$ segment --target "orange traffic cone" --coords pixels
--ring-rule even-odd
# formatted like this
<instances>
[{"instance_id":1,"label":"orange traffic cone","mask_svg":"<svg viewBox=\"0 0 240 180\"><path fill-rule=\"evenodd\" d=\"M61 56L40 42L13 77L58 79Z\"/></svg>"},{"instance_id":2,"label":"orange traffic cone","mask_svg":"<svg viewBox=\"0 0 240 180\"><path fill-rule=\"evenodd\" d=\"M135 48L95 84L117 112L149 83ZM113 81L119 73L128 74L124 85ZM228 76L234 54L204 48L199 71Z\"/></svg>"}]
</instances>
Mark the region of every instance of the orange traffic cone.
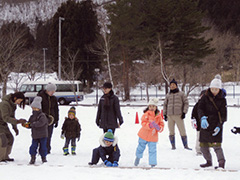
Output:
<instances>
[{"instance_id":1,"label":"orange traffic cone","mask_svg":"<svg viewBox=\"0 0 240 180\"><path fill-rule=\"evenodd\" d=\"M164 119L163 112L163 108L161 111L161 115L162 119Z\"/></svg>"},{"instance_id":2,"label":"orange traffic cone","mask_svg":"<svg viewBox=\"0 0 240 180\"><path fill-rule=\"evenodd\" d=\"M136 112L135 124L139 124L138 112Z\"/></svg>"}]
</instances>

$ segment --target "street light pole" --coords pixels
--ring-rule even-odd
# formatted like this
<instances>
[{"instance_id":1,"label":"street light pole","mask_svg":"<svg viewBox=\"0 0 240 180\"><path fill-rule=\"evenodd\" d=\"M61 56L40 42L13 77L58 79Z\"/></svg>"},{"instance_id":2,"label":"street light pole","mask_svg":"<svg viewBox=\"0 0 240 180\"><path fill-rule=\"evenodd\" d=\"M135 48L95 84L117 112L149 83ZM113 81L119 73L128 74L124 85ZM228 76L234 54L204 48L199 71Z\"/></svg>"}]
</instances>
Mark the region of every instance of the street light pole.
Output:
<instances>
[{"instance_id":1,"label":"street light pole","mask_svg":"<svg viewBox=\"0 0 240 180\"><path fill-rule=\"evenodd\" d=\"M44 51L49 50L47 48L43 48L43 53L44 67L44 82L46 79L46 58L45 60L46 53L45 55L46 52Z\"/></svg>"},{"instance_id":2,"label":"street light pole","mask_svg":"<svg viewBox=\"0 0 240 180\"><path fill-rule=\"evenodd\" d=\"M58 57L58 70L59 80L61 80L61 21L66 19L63 19L65 18L59 17L59 42Z\"/></svg>"},{"instance_id":3,"label":"street light pole","mask_svg":"<svg viewBox=\"0 0 240 180\"><path fill-rule=\"evenodd\" d=\"M100 69L98 68L96 68L95 71L97 75L96 81L97 79L96 84L96 105L98 105L98 77Z\"/></svg>"}]
</instances>

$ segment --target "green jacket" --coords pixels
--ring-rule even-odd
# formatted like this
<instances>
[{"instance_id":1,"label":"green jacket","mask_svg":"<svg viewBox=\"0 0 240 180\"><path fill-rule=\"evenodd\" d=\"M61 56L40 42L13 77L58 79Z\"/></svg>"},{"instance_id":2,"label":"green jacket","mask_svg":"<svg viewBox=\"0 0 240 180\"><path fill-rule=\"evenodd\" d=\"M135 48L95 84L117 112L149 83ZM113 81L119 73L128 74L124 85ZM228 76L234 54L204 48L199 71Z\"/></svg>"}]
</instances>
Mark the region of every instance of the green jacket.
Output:
<instances>
[{"instance_id":1,"label":"green jacket","mask_svg":"<svg viewBox=\"0 0 240 180\"><path fill-rule=\"evenodd\" d=\"M10 131L8 127L7 123L11 123L14 126L16 126L17 122L16 118L15 120L15 115L16 105L11 99L11 94L7 95L2 98L2 102L0 104L0 133L9 133Z\"/></svg>"}]
</instances>

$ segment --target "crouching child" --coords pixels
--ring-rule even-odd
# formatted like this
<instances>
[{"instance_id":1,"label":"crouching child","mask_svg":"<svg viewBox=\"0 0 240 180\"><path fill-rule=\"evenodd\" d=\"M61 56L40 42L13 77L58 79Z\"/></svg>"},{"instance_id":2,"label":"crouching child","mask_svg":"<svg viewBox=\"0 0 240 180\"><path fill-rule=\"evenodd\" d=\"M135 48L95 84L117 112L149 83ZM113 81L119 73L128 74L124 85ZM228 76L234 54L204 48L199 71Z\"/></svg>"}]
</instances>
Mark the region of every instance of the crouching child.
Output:
<instances>
[{"instance_id":1,"label":"crouching child","mask_svg":"<svg viewBox=\"0 0 240 180\"><path fill-rule=\"evenodd\" d=\"M41 109L42 109L41 103L42 99L40 96L38 96L34 98L34 99L30 106L31 106L32 110L32 114L29 119L24 125L23 123L23 127L30 128L31 128L32 134L32 143L30 147L29 152L31 156L31 160L30 160L29 164L35 164L36 156L39 145L40 145L39 152L40 155L43 163L47 162L46 155L47 157L47 143L48 131L48 127L49 121L45 114L43 113Z\"/></svg>"},{"instance_id":2,"label":"crouching child","mask_svg":"<svg viewBox=\"0 0 240 180\"><path fill-rule=\"evenodd\" d=\"M109 129L108 132L104 133L99 139L100 145L98 148L93 149L92 160L92 161L87 164L92 165L96 165L99 161L100 157L104 163L107 167L118 167L118 163L120 155L120 151L117 144L118 140L116 136L114 136L111 129Z\"/></svg>"}]
</instances>

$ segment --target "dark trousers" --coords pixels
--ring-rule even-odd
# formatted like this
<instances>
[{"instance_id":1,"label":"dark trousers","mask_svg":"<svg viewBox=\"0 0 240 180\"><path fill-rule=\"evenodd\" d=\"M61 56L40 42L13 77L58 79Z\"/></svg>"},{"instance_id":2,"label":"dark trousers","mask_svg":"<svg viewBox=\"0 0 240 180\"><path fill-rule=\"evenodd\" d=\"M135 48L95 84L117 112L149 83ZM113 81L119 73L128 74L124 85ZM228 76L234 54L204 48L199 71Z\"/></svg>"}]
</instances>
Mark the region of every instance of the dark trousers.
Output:
<instances>
[{"instance_id":1,"label":"dark trousers","mask_svg":"<svg viewBox=\"0 0 240 180\"><path fill-rule=\"evenodd\" d=\"M68 148L70 142L71 140L71 146L76 146L76 138L66 138L64 148Z\"/></svg>"},{"instance_id":2,"label":"dark trousers","mask_svg":"<svg viewBox=\"0 0 240 180\"><path fill-rule=\"evenodd\" d=\"M48 126L48 132L47 145L47 152L50 153L51 149L51 141L53 130L54 124L50 125L52 126Z\"/></svg>"},{"instance_id":3,"label":"dark trousers","mask_svg":"<svg viewBox=\"0 0 240 180\"><path fill-rule=\"evenodd\" d=\"M36 156L38 147L39 147L39 153L41 156L42 157L46 157L47 155L47 136L46 138L34 139L32 139L32 146L31 144L29 152L31 156Z\"/></svg>"},{"instance_id":4,"label":"dark trousers","mask_svg":"<svg viewBox=\"0 0 240 180\"><path fill-rule=\"evenodd\" d=\"M100 157L99 148L94 148L96 149L93 149L92 159L91 163L92 161L92 164L97 164L99 161ZM109 161L113 163L113 159L112 155L109 155L107 159Z\"/></svg>"}]
</instances>

